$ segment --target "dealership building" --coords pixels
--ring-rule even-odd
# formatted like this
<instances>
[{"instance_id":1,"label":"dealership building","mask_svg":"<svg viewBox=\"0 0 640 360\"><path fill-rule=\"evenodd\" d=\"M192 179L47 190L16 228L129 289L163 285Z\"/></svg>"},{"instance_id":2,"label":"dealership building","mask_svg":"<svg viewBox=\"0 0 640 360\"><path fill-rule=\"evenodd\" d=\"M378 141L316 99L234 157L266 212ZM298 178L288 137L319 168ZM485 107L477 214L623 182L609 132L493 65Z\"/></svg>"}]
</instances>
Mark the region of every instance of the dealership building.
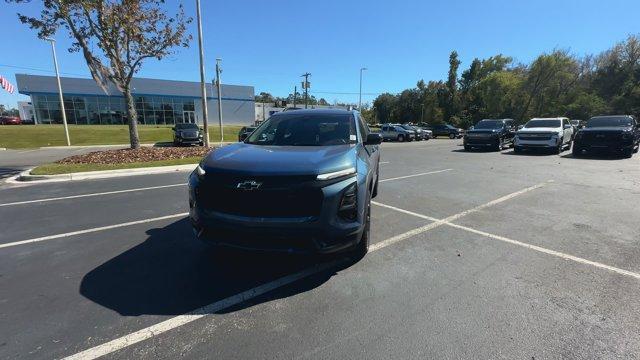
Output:
<instances>
[{"instance_id":1,"label":"dealership building","mask_svg":"<svg viewBox=\"0 0 640 360\"><path fill-rule=\"evenodd\" d=\"M178 81L140 78L133 78L131 83L139 124L172 124L186 122L202 124L202 107L201 84L197 82ZM62 88L66 117L69 124L127 124L126 104L123 94L113 85L109 86L106 92L92 79L61 77ZM30 96L36 124L63 123L56 78L52 76L41 76L22 74L15 74L19 93ZM254 90L253 86L221 85L222 115L224 124L235 125L246 125L253 124L255 120ZM209 122L217 122L218 118L217 90L209 83L207 87L207 98Z\"/></svg>"}]
</instances>

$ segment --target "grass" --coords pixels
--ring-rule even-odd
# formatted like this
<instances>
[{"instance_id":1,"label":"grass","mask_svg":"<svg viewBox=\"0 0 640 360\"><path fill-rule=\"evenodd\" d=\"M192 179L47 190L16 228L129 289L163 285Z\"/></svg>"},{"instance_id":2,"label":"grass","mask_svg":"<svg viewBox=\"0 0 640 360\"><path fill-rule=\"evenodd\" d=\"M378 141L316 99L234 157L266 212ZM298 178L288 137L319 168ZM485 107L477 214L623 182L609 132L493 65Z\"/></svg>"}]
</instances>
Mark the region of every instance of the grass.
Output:
<instances>
[{"instance_id":1,"label":"grass","mask_svg":"<svg viewBox=\"0 0 640 360\"><path fill-rule=\"evenodd\" d=\"M0 147L17 149L22 148L33 148L51 146L62 146L66 145L63 125L23 125L21 126L0 126ZM128 125L69 125L69 132L72 145L98 145L129 144ZM172 125L138 125L139 135L141 143L173 142L173 137ZM230 141L237 140L237 134L242 126L224 126L225 140ZM212 142L219 141L220 135L217 127L210 127L210 138Z\"/></svg>"},{"instance_id":2,"label":"grass","mask_svg":"<svg viewBox=\"0 0 640 360\"><path fill-rule=\"evenodd\" d=\"M31 171L31 175L48 175L65 174L78 172L97 171L106 170L127 169L164 166L190 164L197 164L203 157L188 157L183 159L161 160L156 161L114 164L61 164L53 163L40 166Z\"/></svg>"}]
</instances>

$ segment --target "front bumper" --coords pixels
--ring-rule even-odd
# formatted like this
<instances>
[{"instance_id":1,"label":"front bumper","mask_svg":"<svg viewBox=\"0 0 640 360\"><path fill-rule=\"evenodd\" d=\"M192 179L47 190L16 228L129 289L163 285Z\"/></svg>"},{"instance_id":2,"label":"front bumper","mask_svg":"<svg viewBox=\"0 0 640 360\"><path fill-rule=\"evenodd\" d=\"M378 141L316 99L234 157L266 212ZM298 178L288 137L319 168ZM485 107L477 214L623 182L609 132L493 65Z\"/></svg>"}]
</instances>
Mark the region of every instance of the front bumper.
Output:
<instances>
[{"instance_id":1,"label":"front bumper","mask_svg":"<svg viewBox=\"0 0 640 360\"><path fill-rule=\"evenodd\" d=\"M198 144L204 141L203 140L202 138L176 138L176 141L181 144Z\"/></svg>"},{"instance_id":2,"label":"front bumper","mask_svg":"<svg viewBox=\"0 0 640 360\"><path fill-rule=\"evenodd\" d=\"M528 149L553 149L558 147L560 139L557 137L552 137L547 140L523 140L516 136L514 140L514 146L521 148Z\"/></svg>"},{"instance_id":3,"label":"front bumper","mask_svg":"<svg viewBox=\"0 0 640 360\"><path fill-rule=\"evenodd\" d=\"M499 137L493 136L472 136L468 134L464 136L463 143L465 146L474 147L496 147L499 143Z\"/></svg>"},{"instance_id":4,"label":"front bumper","mask_svg":"<svg viewBox=\"0 0 640 360\"><path fill-rule=\"evenodd\" d=\"M354 177L322 188L323 196L322 208L319 216L295 217L255 217L234 215L209 210L202 207L199 203L194 189L199 185L197 179L192 175L189 185L189 217L195 233L197 237L205 242L217 245L250 250L308 254L313 253L324 254L337 252L349 249L356 245L360 239L364 228L362 192L358 191L358 215L356 221L347 221L339 217L337 213L344 190L355 181Z\"/></svg>"},{"instance_id":5,"label":"front bumper","mask_svg":"<svg viewBox=\"0 0 640 360\"><path fill-rule=\"evenodd\" d=\"M605 143L589 142L574 140L574 145L573 145L577 152L585 151L590 152L622 152L632 150L636 147L632 140L621 142L611 142Z\"/></svg>"}]
</instances>

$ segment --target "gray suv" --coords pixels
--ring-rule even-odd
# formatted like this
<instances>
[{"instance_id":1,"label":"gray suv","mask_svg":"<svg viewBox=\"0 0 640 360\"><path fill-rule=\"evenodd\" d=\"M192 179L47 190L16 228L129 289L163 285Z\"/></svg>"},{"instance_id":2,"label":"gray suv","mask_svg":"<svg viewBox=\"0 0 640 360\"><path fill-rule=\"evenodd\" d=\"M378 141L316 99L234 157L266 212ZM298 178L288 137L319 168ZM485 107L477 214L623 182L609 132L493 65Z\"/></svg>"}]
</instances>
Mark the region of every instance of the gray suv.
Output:
<instances>
[{"instance_id":1,"label":"gray suv","mask_svg":"<svg viewBox=\"0 0 640 360\"><path fill-rule=\"evenodd\" d=\"M415 131L406 129L399 125L388 124L384 124L381 129L381 133L383 140L388 141L397 141L402 142L407 141L411 141L415 140Z\"/></svg>"}]
</instances>

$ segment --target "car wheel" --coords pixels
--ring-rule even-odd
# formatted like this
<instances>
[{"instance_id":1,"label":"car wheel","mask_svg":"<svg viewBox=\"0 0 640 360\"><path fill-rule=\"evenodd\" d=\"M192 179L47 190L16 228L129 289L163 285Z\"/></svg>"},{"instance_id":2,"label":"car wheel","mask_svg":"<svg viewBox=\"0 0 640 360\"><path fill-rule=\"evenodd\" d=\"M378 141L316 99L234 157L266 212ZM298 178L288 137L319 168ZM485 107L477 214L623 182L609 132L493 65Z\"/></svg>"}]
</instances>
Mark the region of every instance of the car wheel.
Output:
<instances>
[{"instance_id":1,"label":"car wheel","mask_svg":"<svg viewBox=\"0 0 640 360\"><path fill-rule=\"evenodd\" d=\"M406 141L405 140L405 139L404 135L398 135L397 140L397 141L402 142Z\"/></svg>"},{"instance_id":2,"label":"car wheel","mask_svg":"<svg viewBox=\"0 0 640 360\"><path fill-rule=\"evenodd\" d=\"M455 139L456 137L457 136L453 133L450 133L449 136L450 139Z\"/></svg>"},{"instance_id":3,"label":"car wheel","mask_svg":"<svg viewBox=\"0 0 640 360\"><path fill-rule=\"evenodd\" d=\"M572 148L572 153L573 157L580 157L582 154L582 149L581 149L574 144Z\"/></svg>"},{"instance_id":4,"label":"car wheel","mask_svg":"<svg viewBox=\"0 0 640 360\"><path fill-rule=\"evenodd\" d=\"M467 151L471 151L471 147L467 145L464 145L464 150Z\"/></svg>"},{"instance_id":5,"label":"car wheel","mask_svg":"<svg viewBox=\"0 0 640 360\"><path fill-rule=\"evenodd\" d=\"M498 151L501 151L503 149L503 145L502 138L501 140L499 137L498 142L496 146L496 150Z\"/></svg>"},{"instance_id":6,"label":"car wheel","mask_svg":"<svg viewBox=\"0 0 640 360\"><path fill-rule=\"evenodd\" d=\"M557 147L556 152L557 154L561 154L564 148L564 143L562 138L561 138Z\"/></svg>"},{"instance_id":7,"label":"car wheel","mask_svg":"<svg viewBox=\"0 0 640 360\"><path fill-rule=\"evenodd\" d=\"M638 153L640 149L640 145L636 147L633 152L636 153Z\"/></svg>"},{"instance_id":8,"label":"car wheel","mask_svg":"<svg viewBox=\"0 0 640 360\"><path fill-rule=\"evenodd\" d=\"M377 170L376 177L376 181L373 188L372 192L372 196L370 197L374 198L376 197L378 192L379 174L379 170Z\"/></svg>"},{"instance_id":9,"label":"car wheel","mask_svg":"<svg viewBox=\"0 0 640 360\"><path fill-rule=\"evenodd\" d=\"M634 148L630 148L630 149L624 151L623 153L623 157L626 158L630 158L632 157L634 152L633 149Z\"/></svg>"},{"instance_id":10,"label":"car wheel","mask_svg":"<svg viewBox=\"0 0 640 360\"><path fill-rule=\"evenodd\" d=\"M362 233L361 237L359 241L356 245L351 255L354 260L358 260L363 258L367 254L369 249L370 231L371 216L370 215L371 208L369 199L367 202L364 216L365 222L364 229Z\"/></svg>"},{"instance_id":11,"label":"car wheel","mask_svg":"<svg viewBox=\"0 0 640 360\"><path fill-rule=\"evenodd\" d=\"M517 146L514 146L514 153L521 153L523 151L521 147Z\"/></svg>"}]
</instances>

